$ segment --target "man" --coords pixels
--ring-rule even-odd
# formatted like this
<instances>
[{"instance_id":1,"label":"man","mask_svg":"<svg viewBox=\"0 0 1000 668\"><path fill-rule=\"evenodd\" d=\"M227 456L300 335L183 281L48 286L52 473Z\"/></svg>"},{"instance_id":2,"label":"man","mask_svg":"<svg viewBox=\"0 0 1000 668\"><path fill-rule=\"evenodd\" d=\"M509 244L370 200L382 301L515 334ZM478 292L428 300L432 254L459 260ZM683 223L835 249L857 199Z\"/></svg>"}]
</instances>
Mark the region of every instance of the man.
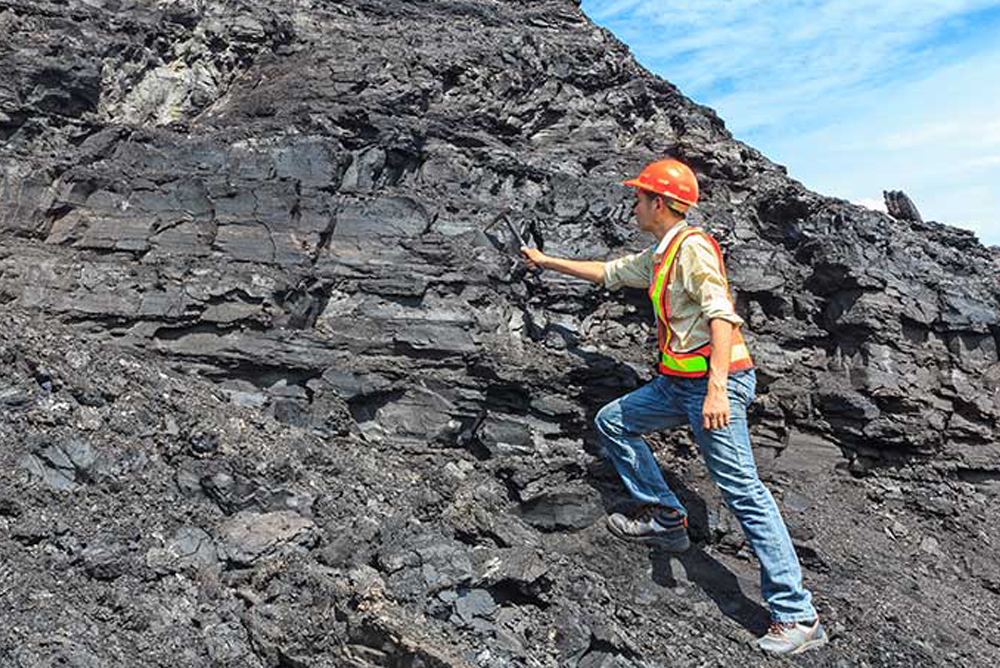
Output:
<instances>
[{"instance_id":1,"label":"man","mask_svg":"<svg viewBox=\"0 0 1000 668\"><path fill-rule=\"evenodd\" d=\"M552 269L616 289L621 286L648 288L658 324L658 378L602 408L594 421L607 453L631 496L642 504L634 515L615 513L608 517L608 527L615 536L628 541L658 545L669 551L681 552L688 548L687 511L667 485L652 452L641 436L661 429L689 424L711 475L757 555L761 570L761 588L773 620L769 632L757 642L763 650L780 654L796 654L827 643L827 637L803 585L800 565L775 501L759 479L750 444L746 412L755 395L755 371L740 329L743 321L733 309L720 248L708 234L685 223L685 213L698 202L698 184L692 171L680 161L669 159L646 165L639 177L623 183L636 189L635 214L641 230L655 236L659 243L641 252L608 262L578 261L551 257L534 248L521 249L529 268Z\"/></svg>"}]
</instances>

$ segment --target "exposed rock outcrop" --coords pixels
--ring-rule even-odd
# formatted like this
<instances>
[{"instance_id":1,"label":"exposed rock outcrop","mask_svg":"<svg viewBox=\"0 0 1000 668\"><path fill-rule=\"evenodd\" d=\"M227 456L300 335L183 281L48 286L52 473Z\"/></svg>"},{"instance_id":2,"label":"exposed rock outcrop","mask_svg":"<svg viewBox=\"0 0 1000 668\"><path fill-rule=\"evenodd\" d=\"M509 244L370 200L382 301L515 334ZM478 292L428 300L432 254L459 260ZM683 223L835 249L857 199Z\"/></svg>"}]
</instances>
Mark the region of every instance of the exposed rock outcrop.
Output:
<instances>
[{"instance_id":1,"label":"exposed rock outcrop","mask_svg":"<svg viewBox=\"0 0 1000 668\"><path fill-rule=\"evenodd\" d=\"M914 203L903 191L884 191L884 200L887 211L889 215L898 220L912 221L922 223L923 219Z\"/></svg>"},{"instance_id":2,"label":"exposed rock outcrop","mask_svg":"<svg viewBox=\"0 0 1000 668\"><path fill-rule=\"evenodd\" d=\"M698 550L679 560L627 549L607 537L598 518L622 499L612 471L599 458L589 419L600 405L650 377L651 321L645 294L606 293L565 277L526 275L505 228L487 226L505 210L527 219L530 238L553 254L600 259L642 247L620 179L656 155L675 154L696 168L705 194L697 216L722 242L762 382L754 418L761 468L780 496L830 628L852 638L815 664L930 665L995 661L996 642L977 631L996 624L997 495L1000 474L1000 258L959 229L886 215L810 192L755 150L734 140L718 117L638 66L623 45L589 22L572 0L494 0L205 2L0 0L0 299L5 305L0 354L0 435L5 446L0 491L0 602L0 660L15 665L326 666L659 666L763 662L744 641L761 623L748 553L681 433L654 439L693 513ZM941 615L970 621L943 629Z\"/></svg>"}]
</instances>

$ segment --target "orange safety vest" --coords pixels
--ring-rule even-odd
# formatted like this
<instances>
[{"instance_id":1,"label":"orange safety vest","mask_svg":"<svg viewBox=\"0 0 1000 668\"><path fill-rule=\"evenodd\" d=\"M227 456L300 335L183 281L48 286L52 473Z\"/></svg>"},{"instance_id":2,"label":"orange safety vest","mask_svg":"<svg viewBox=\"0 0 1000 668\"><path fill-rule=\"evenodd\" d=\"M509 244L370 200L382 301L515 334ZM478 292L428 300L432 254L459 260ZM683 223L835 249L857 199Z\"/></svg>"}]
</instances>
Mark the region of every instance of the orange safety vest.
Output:
<instances>
[{"instance_id":1,"label":"orange safety vest","mask_svg":"<svg viewBox=\"0 0 1000 668\"><path fill-rule=\"evenodd\" d=\"M670 303L670 278L681 244L692 235L699 234L711 242L719 261L719 269L725 283L726 274L722 253L715 239L698 228L688 228L677 234L668 247L654 273L654 279L649 289L649 295L657 316L659 353L659 370L661 374L690 378L704 377L709 373L710 341L695 349L687 352L678 352L671 350L670 345L675 335L670 325L671 308ZM739 328L734 331L729 371L734 372L753 368L753 362ZM732 298L728 291L728 283L726 282L727 295L732 303Z\"/></svg>"}]
</instances>

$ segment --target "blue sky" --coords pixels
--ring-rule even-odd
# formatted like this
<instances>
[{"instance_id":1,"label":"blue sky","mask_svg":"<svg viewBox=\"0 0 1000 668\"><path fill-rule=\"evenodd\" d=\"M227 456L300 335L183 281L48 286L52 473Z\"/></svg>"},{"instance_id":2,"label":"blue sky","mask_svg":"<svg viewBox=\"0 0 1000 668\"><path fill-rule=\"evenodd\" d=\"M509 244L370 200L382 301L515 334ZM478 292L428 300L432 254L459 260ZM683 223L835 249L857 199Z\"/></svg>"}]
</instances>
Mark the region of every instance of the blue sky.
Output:
<instances>
[{"instance_id":1,"label":"blue sky","mask_svg":"<svg viewBox=\"0 0 1000 668\"><path fill-rule=\"evenodd\" d=\"M935 220L975 231L982 242L1000 246L1000 1L954 0L698 0L583 0L583 11L626 43L644 66L678 86L689 97L716 110L736 136L787 167L790 175L817 191L881 209L883 190L902 189L912 198L926 220Z\"/></svg>"}]
</instances>

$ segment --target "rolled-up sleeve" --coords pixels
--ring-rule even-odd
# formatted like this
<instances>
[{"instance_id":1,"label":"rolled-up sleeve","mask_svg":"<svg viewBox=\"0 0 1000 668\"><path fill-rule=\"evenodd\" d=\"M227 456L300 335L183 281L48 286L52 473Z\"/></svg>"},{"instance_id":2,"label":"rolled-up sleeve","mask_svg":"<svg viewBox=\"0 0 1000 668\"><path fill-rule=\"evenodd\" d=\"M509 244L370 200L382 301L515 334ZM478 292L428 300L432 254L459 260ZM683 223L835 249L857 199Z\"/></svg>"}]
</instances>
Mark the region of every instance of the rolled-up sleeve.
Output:
<instances>
[{"instance_id":1,"label":"rolled-up sleeve","mask_svg":"<svg viewBox=\"0 0 1000 668\"><path fill-rule=\"evenodd\" d=\"M604 263L604 287L610 290L615 290L623 286L638 288L648 288L651 282L651 277L654 261L655 247L651 247L641 252L627 255Z\"/></svg>"},{"instance_id":2,"label":"rolled-up sleeve","mask_svg":"<svg viewBox=\"0 0 1000 668\"><path fill-rule=\"evenodd\" d=\"M692 236L682 246L680 252L681 278L684 289L691 298L700 305L703 315L710 320L716 318L728 321L735 326L741 326L745 321L735 313L734 307L729 295L726 279L721 272L718 257L709 241L701 236Z\"/></svg>"}]
</instances>

